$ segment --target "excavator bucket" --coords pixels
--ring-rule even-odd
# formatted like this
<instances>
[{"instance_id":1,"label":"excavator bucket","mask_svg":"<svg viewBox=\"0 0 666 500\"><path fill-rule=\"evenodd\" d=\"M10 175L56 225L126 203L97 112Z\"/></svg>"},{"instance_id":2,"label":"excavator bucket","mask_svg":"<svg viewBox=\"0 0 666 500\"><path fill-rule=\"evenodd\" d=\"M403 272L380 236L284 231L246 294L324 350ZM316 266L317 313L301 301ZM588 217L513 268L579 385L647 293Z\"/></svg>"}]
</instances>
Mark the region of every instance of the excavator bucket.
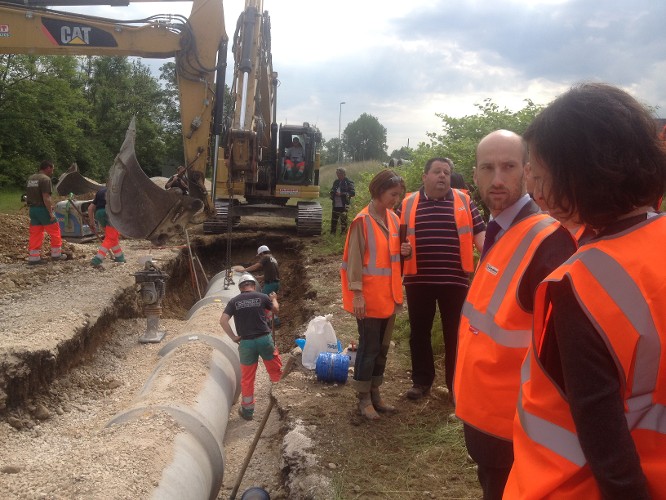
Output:
<instances>
[{"instance_id":1,"label":"excavator bucket","mask_svg":"<svg viewBox=\"0 0 666 500\"><path fill-rule=\"evenodd\" d=\"M203 209L204 205L201 200L161 189L149 179L141 169L135 154L135 117L130 122L125 139L109 173L107 197L107 211L111 224L123 235L134 238L150 240L154 245L163 246L170 237L183 233L185 228L195 214Z\"/></svg>"},{"instance_id":2,"label":"excavator bucket","mask_svg":"<svg viewBox=\"0 0 666 500\"><path fill-rule=\"evenodd\" d=\"M56 186L57 193L62 196L66 196L71 193L75 195L80 195L97 191L104 186L104 185L87 178L80 174L77 163L74 162L65 173L60 176L59 181Z\"/></svg>"}]
</instances>

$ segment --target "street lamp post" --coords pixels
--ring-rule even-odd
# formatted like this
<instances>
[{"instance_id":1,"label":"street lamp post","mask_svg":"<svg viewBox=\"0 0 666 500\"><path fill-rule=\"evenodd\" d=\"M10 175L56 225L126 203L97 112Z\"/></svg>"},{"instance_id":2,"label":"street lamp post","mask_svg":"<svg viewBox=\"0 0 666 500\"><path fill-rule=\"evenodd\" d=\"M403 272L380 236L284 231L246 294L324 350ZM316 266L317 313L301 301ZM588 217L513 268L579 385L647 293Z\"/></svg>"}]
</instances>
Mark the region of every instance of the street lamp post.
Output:
<instances>
[{"instance_id":1,"label":"street lamp post","mask_svg":"<svg viewBox=\"0 0 666 500\"><path fill-rule=\"evenodd\" d=\"M347 103L343 101L339 103L339 132L338 136L339 144L338 156L337 163L340 163L341 151L342 146L341 139L341 117L342 105Z\"/></svg>"}]
</instances>

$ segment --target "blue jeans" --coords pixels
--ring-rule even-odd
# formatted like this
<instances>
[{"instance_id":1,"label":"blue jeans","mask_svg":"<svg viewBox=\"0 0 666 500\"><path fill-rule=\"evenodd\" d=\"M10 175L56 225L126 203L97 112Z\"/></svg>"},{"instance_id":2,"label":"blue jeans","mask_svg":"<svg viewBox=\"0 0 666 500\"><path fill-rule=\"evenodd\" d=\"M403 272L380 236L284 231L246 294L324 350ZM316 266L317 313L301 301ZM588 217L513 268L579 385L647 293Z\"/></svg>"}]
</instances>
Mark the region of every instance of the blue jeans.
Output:
<instances>
[{"instance_id":1,"label":"blue jeans","mask_svg":"<svg viewBox=\"0 0 666 500\"><path fill-rule=\"evenodd\" d=\"M354 386L358 392L368 392L374 387L379 387L382 383L395 320L395 314L387 318L365 318L361 320L357 319L359 335L359 342L354 367Z\"/></svg>"}]
</instances>

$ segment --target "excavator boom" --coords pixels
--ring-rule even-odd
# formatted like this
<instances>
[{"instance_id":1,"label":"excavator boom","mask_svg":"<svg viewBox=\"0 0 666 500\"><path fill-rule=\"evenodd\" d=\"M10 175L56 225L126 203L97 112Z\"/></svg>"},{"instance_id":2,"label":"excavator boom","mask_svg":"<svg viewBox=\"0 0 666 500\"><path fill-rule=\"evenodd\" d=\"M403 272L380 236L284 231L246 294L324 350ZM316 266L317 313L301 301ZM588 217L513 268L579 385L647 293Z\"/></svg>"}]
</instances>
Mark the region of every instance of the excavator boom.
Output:
<instances>
[{"instance_id":1,"label":"excavator boom","mask_svg":"<svg viewBox=\"0 0 666 500\"><path fill-rule=\"evenodd\" d=\"M306 122L301 126L278 126L276 118L278 75L273 69L272 62L270 17L263 7L263 0L246 0L244 12L239 17L233 39L234 69L231 91L234 103L223 145L223 155L213 183L216 218L204 221L204 232L216 233L228 230L229 220L235 225L243 215L265 215L295 218L298 235L321 235L321 206L314 200L319 197L319 146L321 142L321 133ZM293 171L288 171L285 161L292 142L297 139L303 144L303 151ZM295 205L287 203L292 199L300 200Z\"/></svg>"}]
</instances>

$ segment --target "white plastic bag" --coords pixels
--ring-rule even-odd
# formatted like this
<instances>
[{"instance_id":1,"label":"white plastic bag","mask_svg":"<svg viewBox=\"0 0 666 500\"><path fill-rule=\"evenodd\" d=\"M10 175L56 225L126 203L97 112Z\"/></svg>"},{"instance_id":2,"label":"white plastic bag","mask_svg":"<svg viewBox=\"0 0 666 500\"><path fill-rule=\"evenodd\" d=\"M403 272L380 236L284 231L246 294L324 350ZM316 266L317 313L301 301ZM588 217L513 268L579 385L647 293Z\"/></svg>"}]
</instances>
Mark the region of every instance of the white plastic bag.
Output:
<instances>
[{"instance_id":1,"label":"white plastic bag","mask_svg":"<svg viewBox=\"0 0 666 500\"><path fill-rule=\"evenodd\" d=\"M318 316L312 319L309 323L305 334L306 340L302 355L302 362L303 366L309 369L315 369L317 356L322 352L327 352L338 353L338 346L336 334L330 321L331 314L324 316Z\"/></svg>"}]
</instances>

